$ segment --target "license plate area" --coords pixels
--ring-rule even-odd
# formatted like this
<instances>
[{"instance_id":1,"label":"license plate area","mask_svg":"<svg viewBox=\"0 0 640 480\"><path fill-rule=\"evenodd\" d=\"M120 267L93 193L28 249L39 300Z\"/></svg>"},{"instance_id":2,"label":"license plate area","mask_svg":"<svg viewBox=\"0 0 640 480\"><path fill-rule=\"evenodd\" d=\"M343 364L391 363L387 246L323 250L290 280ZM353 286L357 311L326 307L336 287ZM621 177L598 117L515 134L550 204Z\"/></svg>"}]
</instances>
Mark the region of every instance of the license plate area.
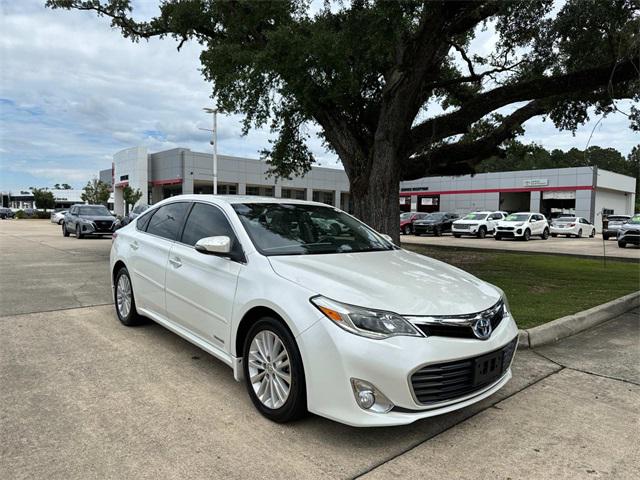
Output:
<instances>
[{"instance_id":1,"label":"license plate area","mask_svg":"<svg viewBox=\"0 0 640 480\"><path fill-rule=\"evenodd\" d=\"M475 359L474 362L473 386L476 386L491 383L499 378L502 372L503 352L499 351Z\"/></svg>"}]
</instances>

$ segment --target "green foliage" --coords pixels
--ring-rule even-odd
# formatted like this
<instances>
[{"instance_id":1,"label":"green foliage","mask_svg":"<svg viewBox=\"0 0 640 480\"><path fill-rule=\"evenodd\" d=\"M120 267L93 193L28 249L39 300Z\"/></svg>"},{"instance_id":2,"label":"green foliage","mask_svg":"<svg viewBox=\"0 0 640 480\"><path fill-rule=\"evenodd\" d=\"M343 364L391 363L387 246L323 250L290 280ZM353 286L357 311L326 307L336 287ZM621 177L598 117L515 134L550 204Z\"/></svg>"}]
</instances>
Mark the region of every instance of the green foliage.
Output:
<instances>
[{"instance_id":1,"label":"green foliage","mask_svg":"<svg viewBox=\"0 0 640 480\"><path fill-rule=\"evenodd\" d=\"M36 188L32 188L32 192L34 199L36 208L40 208L45 210L55 207L55 199L53 193L47 190L43 189Z\"/></svg>"},{"instance_id":2,"label":"green foliage","mask_svg":"<svg viewBox=\"0 0 640 480\"><path fill-rule=\"evenodd\" d=\"M135 204L141 198L143 194L140 189L133 190L130 186L126 185L123 189L123 198L125 202L127 212L128 214L128 207Z\"/></svg>"},{"instance_id":3,"label":"green foliage","mask_svg":"<svg viewBox=\"0 0 640 480\"><path fill-rule=\"evenodd\" d=\"M21 209L15 213L15 218L18 219L25 219L26 217L26 213Z\"/></svg>"},{"instance_id":4,"label":"green foliage","mask_svg":"<svg viewBox=\"0 0 640 480\"><path fill-rule=\"evenodd\" d=\"M81 199L86 202L90 204L98 204L107 205L110 194L110 190L108 185L98 179L94 178L93 180L89 181L85 187L84 186L84 191L81 195Z\"/></svg>"}]
</instances>

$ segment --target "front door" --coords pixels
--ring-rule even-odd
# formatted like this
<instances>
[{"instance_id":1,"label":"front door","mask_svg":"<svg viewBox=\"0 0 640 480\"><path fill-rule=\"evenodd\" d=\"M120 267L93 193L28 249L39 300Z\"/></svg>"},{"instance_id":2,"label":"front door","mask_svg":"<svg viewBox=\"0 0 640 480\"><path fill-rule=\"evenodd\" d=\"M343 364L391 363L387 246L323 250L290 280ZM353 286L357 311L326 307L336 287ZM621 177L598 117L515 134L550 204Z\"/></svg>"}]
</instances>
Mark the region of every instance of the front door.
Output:
<instances>
[{"instance_id":1,"label":"front door","mask_svg":"<svg viewBox=\"0 0 640 480\"><path fill-rule=\"evenodd\" d=\"M197 241L205 237L218 236L230 236L234 250L241 248L225 215L221 209L211 204L195 202L187 219L181 239L173 247L170 253L166 279L166 297L168 318L195 334L229 353L230 326L238 277L243 264L229 258L197 252L194 247Z\"/></svg>"}]
</instances>

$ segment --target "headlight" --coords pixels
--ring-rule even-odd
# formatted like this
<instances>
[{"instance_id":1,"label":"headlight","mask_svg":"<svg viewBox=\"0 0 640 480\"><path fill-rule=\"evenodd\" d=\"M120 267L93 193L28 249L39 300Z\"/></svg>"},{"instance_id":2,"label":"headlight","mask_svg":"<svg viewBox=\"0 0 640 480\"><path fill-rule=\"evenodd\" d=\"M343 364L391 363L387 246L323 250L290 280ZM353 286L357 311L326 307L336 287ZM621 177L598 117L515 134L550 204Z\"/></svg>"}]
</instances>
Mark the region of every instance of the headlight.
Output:
<instances>
[{"instance_id":1,"label":"headlight","mask_svg":"<svg viewBox=\"0 0 640 480\"><path fill-rule=\"evenodd\" d=\"M315 306L330 320L338 326L352 333L362 336L375 339L381 339L393 336L423 336L413 325L401 316L392 312L364 308L342 303L320 296L310 298L311 303Z\"/></svg>"}]
</instances>

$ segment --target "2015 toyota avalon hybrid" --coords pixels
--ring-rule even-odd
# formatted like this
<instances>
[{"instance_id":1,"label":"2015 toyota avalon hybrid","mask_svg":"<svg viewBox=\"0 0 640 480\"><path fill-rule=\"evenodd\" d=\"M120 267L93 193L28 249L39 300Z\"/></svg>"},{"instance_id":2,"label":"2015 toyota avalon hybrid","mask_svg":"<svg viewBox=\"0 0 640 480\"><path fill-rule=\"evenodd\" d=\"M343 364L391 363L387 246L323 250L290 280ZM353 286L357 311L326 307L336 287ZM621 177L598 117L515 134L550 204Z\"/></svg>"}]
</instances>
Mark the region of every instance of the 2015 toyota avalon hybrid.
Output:
<instances>
[{"instance_id":1,"label":"2015 toyota avalon hybrid","mask_svg":"<svg viewBox=\"0 0 640 480\"><path fill-rule=\"evenodd\" d=\"M462 408L493 394L511 378L510 366L515 353L517 329L502 290L447 264L396 247L390 240L344 212L320 203L259 197L192 195L174 197L157 204L114 235L110 263L117 316L124 325L134 325L147 316L231 366L236 380L246 379L247 391L257 409L269 419L282 422L297 418L309 411L353 426L399 425Z\"/></svg>"}]
</instances>

